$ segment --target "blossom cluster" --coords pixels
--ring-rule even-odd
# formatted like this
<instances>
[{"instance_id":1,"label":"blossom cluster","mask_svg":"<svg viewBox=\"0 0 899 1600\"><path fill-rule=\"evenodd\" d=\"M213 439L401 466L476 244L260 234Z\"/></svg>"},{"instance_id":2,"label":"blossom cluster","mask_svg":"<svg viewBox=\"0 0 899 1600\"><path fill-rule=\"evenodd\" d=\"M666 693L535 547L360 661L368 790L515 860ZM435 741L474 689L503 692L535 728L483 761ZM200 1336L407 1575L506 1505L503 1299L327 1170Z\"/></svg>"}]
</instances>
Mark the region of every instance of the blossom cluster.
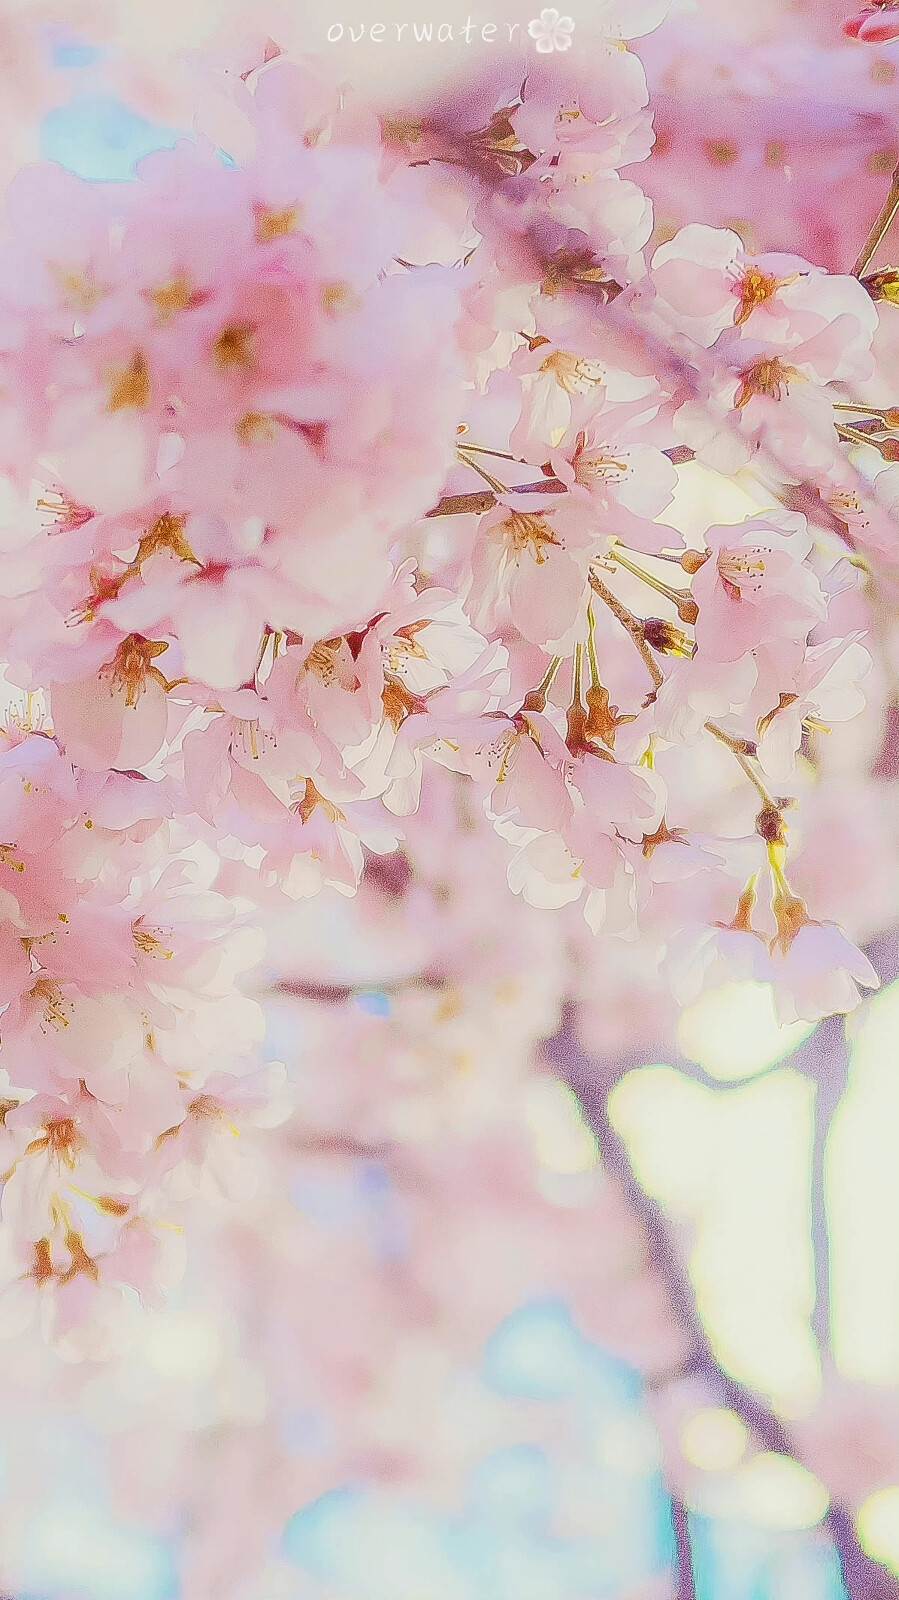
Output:
<instances>
[{"instance_id":1,"label":"blossom cluster","mask_svg":"<svg viewBox=\"0 0 899 1600\"><path fill-rule=\"evenodd\" d=\"M11 721L0 773L8 813L2 845L7 1171L1 1211L20 1244L11 1301L62 1321L99 1287L149 1289L166 1248L163 1207L226 1161L239 1120L277 1116L277 1069L257 1069L258 1014L235 984L260 953L238 919L333 889L347 895L389 862L450 771L507 849L509 887L535 910L580 907L592 938L639 947L682 1001L734 977L771 983L782 1021L851 1010L878 979L868 959L794 875L800 800L825 762L826 729L863 709L872 574L892 561L890 466L843 417L872 373L878 312L869 287L790 255L748 255L736 233L691 224L652 252L653 208L629 172L652 148L645 77L637 54L613 39L585 77L537 59L523 83L511 62L429 112L378 111L306 69L272 58L230 83L237 158L202 133L141 161L136 182L93 186L48 165L24 169L8 188L0 250L0 468L11 486L0 532L0 651L10 683L47 704L46 725ZM708 513L682 512L697 483L712 486ZM520 1018L523 1054L543 1027Z\"/></svg>"},{"instance_id":2,"label":"blossom cluster","mask_svg":"<svg viewBox=\"0 0 899 1600\"><path fill-rule=\"evenodd\" d=\"M68 1354L101 1353L116 1336L131 1294L152 1305L182 1267L182 1241L170 1209L210 1182L235 1195L252 1175L234 1145L239 1125L278 1118L283 1065L257 1066L263 1019L259 1004L235 990L236 977L259 962L259 938L228 899L204 886L197 864L178 850L161 791L138 774L78 770L44 731L12 722L0 761L4 839L0 852L4 975L2 1133L3 1217L11 1250L4 1264L0 1325L8 1335L36 1323Z\"/></svg>"}]
</instances>

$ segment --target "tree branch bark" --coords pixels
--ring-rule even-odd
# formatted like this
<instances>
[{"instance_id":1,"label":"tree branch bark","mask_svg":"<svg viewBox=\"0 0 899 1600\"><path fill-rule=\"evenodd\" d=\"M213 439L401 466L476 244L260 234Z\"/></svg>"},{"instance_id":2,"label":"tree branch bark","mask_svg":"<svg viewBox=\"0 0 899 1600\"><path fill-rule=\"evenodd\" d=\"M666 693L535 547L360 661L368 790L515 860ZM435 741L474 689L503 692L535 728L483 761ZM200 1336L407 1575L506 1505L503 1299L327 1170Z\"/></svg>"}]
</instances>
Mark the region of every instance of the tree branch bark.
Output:
<instances>
[{"instance_id":1,"label":"tree branch bark","mask_svg":"<svg viewBox=\"0 0 899 1600\"><path fill-rule=\"evenodd\" d=\"M690 1538L687 1508L680 1499L671 1495L671 1513L674 1532L677 1565L676 1578L675 1600L696 1600L696 1591L692 1549Z\"/></svg>"},{"instance_id":2,"label":"tree branch bark","mask_svg":"<svg viewBox=\"0 0 899 1600\"><path fill-rule=\"evenodd\" d=\"M603 1063L585 1054L578 1042L571 1012L559 1033L544 1047L547 1060L577 1094L585 1116L598 1141L604 1166L623 1192L631 1210L645 1228L653 1266L666 1286L671 1305L689 1338L690 1353L682 1370L668 1379L693 1374L702 1375L720 1395L723 1403L738 1415L762 1448L802 1461L795 1444L777 1413L759 1396L728 1374L719 1362L700 1317L686 1268L681 1260L660 1206L644 1190L635 1175L626 1145L611 1122L608 1111L608 1094L622 1075L621 1063ZM832 1501L823 1524L837 1552L849 1600L899 1600L899 1582L881 1565L871 1560L860 1547L850 1510ZM828 1048L834 1027L842 1033L841 1022L831 1018L790 1058L796 1065L801 1057L807 1071L821 1044ZM678 1543L678 1583L686 1584L681 1542L688 1534L685 1512L679 1525L675 1508L675 1532ZM888 950L880 952L884 966L895 967L896 941L891 937ZM696 1588L678 1588L678 1600L692 1600ZM831 1086L824 1099L833 1099L835 1078L827 1077ZM819 1287L819 1298L826 1293L826 1283Z\"/></svg>"}]
</instances>

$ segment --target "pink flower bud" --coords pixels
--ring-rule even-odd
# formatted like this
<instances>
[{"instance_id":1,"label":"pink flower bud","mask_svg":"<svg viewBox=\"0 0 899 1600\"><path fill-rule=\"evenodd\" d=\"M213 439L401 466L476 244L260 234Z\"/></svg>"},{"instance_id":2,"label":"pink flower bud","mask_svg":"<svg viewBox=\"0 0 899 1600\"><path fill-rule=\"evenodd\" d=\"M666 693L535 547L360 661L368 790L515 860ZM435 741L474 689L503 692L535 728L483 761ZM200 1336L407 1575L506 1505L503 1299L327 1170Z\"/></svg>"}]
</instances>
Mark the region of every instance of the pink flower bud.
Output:
<instances>
[{"instance_id":1,"label":"pink flower bud","mask_svg":"<svg viewBox=\"0 0 899 1600\"><path fill-rule=\"evenodd\" d=\"M844 21L843 32L850 37L857 38L866 43L883 43L899 38L899 7L893 4L870 4Z\"/></svg>"},{"instance_id":2,"label":"pink flower bud","mask_svg":"<svg viewBox=\"0 0 899 1600\"><path fill-rule=\"evenodd\" d=\"M877 12L864 18L859 29L858 38L866 43L883 43L899 38L899 9L891 7L887 10Z\"/></svg>"}]
</instances>

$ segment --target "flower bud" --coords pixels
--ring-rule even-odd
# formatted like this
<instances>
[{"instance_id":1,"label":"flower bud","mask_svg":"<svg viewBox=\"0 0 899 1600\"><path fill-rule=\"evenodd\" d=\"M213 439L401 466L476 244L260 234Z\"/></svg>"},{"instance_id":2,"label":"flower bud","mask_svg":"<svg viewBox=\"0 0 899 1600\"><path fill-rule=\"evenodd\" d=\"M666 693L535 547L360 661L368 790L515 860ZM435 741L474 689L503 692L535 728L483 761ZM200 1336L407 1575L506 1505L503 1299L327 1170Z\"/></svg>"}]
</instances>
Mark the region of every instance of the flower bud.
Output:
<instances>
[{"instance_id":1,"label":"flower bud","mask_svg":"<svg viewBox=\"0 0 899 1600\"><path fill-rule=\"evenodd\" d=\"M682 629L671 622L664 619L652 617L644 620L643 633L646 641L657 653L691 657L694 652L694 646Z\"/></svg>"},{"instance_id":2,"label":"flower bud","mask_svg":"<svg viewBox=\"0 0 899 1600\"><path fill-rule=\"evenodd\" d=\"M680 563L685 572L692 576L703 566L710 556L710 551L687 550L681 556Z\"/></svg>"},{"instance_id":3,"label":"flower bud","mask_svg":"<svg viewBox=\"0 0 899 1600\"><path fill-rule=\"evenodd\" d=\"M861 280L864 288L875 302L882 301L895 304L899 303L899 269L890 267L867 275Z\"/></svg>"},{"instance_id":4,"label":"flower bud","mask_svg":"<svg viewBox=\"0 0 899 1600\"><path fill-rule=\"evenodd\" d=\"M756 818L755 827L756 833L770 845L774 844L779 845L785 842L783 818L779 809L773 806L764 806Z\"/></svg>"},{"instance_id":5,"label":"flower bud","mask_svg":"<svg viewBox=\"0 0 899 1600\"><path fill-rule=\"evenodd\" d=\"M899 38L899 7L891 0L871 0L861 10L846 18L842 25L844 34L866 43L883 43Z\"/></svg>"}]
</instances>

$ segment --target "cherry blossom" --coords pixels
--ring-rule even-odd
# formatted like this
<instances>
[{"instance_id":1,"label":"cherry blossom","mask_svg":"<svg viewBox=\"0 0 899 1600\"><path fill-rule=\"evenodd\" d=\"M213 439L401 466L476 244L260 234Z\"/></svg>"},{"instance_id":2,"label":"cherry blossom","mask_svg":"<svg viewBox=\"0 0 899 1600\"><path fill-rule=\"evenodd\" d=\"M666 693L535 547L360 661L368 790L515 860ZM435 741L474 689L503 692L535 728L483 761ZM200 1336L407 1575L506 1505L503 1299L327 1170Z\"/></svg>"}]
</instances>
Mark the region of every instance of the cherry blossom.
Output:
<instances>
[{"instance_id":1,"label":"cherry blossom","mask_svg":"<svg viewBox=\"0 0 899 1600\"><path fill-rule=\"evenodd\" d=\"M876 322L855 278L827 273L795 256L767 254L752 258L735 233L691 224L655 252L651 263L655 310L672 327L703 346L713 345L723 330L734 327L745 330L743 337L777 347L782 354L821 332L839 316L854 319L858 326L852 330L863 351L869 348ZM848 323L843 326L845 338L841 359L845 360L853 342Z\"/></svg>"},{"instance_id":2,"label":"cherry blossom","mask_svg":"<svg viewBox=\"0 0 899 1600\"><path fill-rule=\"evenodd\" d=\"M734 527L710 528L706 533L708 557L696 570L691 589L699 611L695 623L697 652L717 661L735 661L774 637L803 643L826 610L817 577L802 561L811 546L802 526L774 525L754 520Z\"/></svg>"},{"instance_id":3,"label":"cherry blossom","mask_svg":"<svg viewBox=\"0 0 899 1600\"><path fill-rule=\"evenodd\" d=\"M476 624L492 630L505 615L531 643L551 646L568 634L586 602L590 550L593 543L590 515L572 503L535 514L499 504L482 522L472 563L472 616Z\"/></svg>"},{"instance_id":4,"label":"cherry blossom","mask_svg":"<svg viewBox=\"0 0 899 1600\"><path fill-rule=\"evenodd\" d=\"M824 1013L850 1012L859 1004L860 986L878 988L879 979L869 960L851 943L841 929L832 923L818 923L810 919L803 903L792 896L782 895L774 903L778 921L778 932L772 947L772 974L778 1014L781 1021L814 1020Z\"/></svg>"}]
</instances>

